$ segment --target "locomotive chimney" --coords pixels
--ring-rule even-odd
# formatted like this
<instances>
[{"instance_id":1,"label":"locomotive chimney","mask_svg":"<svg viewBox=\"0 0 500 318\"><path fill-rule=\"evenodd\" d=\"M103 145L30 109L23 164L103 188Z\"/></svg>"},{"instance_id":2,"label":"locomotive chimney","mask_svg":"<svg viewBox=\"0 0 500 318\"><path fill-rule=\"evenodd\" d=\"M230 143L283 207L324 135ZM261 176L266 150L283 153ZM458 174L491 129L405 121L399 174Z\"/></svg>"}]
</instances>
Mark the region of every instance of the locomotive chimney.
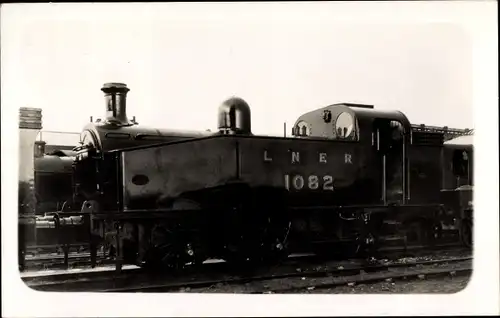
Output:
<instances>
[{"instance_id":1,"label":"locomotive chimney","mask_svg":"<svg viewBox=\"0 0 500 318\"><path fill-rule=\"evenodd\" d=\"M129 125L133 124L128 120L126 112L126 100L127 94L130 90L125 83L105 83L101 89L105 93L106 111L106 121L111 123L124 126Z\"/></svg>"},{"instance_id":2,"label":"locomotive chimney","mask_svg":"<svg viewBox=\"0 0 500 318\"><path fill-rule=\"evenodd\" d=\"M224 102L219 108L218 115L218 127L220 132L224 134L246 134L251 135L251 114L249 105L242 99L237 97L232 97Z\"/></svg>"}]
</instances>

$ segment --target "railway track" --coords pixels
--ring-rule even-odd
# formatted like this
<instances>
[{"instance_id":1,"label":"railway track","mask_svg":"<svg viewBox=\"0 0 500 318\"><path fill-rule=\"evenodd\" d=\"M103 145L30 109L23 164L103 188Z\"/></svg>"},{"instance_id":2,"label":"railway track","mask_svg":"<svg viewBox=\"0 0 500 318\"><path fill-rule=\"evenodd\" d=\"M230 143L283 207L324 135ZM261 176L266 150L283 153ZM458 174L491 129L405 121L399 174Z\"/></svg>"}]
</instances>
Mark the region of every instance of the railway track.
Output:
<instances>
[{"instance_id":1,"label":"railway track","mask_svg":"<svg viewBox=\"0 0 500 318\"><path fill-rule=\"evenodd\" d=\"M67 272L61 277L66 277L70 278L75 275L79 277L86 273L95 277L102 275L106 276L115 269L111 266L115 264L115 259L107 259L103 253L98 253L97 264L95 270L89 271L85 270L90 267L90 253L75 253L69 254L68 261L68 265L64 265L64 255L56 254L49 254L39 255L27 258L24 273L29 273L28 277L35 277L39 275L46 278L51 277L57 280L56 276L60 274L52 275L50 270L79 269L83 270L75 273ZM437 248L428 248L424 246L415 246L410 249L397 249L389 248L382 252L379 258L396 259L403 256L410 257L427 256L436 254L449 253L454 253L467 252L467 250L456 245L448 245ZM318 263L330 261L328 257L311 254L293 254L290 259L300 258L303 260L307 257L309 261ZM138 266L126 266L127 275L133 268L136 272L141 270ZM36 272L39 270L43 270L43 272ZM220 263L225 261L217 261Z\"/></svg>"},{"instance_id":2,"label":"railway track","mask_svg":"<svg viewBox=\"0 0 500 318\"><path fill-rule=\"evenodd\" d=\"M361 274L350 276L331 277L324 281L311 283L311 281L301 284L297 284L291 287L265 289L265 291L250 292L253 294L270 293L301 293L306 290L310 291L312 290L329 289L345 285L349 286L353 286L357 284L372 284L380 282L394 282L400 280L407 281L412 280L451 276L451 277L464 275L470 276L472 273L472 265L463 263L465 264L459 268L454 267L446 268L447 267L435 269L430 268L416 269L412 268L412 266L408 266L408 271L400 273L388 272L381 271L383 272L365 274ZM450 262L456 262L451 260L450 260Z\"/></svg>"},{"instance_id":3,"label":"railway track","mask_svg":"<svg viewBox=\"0 0 500 318\"><path fill-rule=\"evenodd\" d=\"M53 253L31 254L26 257L23 271L34 270L62 269L69 268L81 268L90 267L91 264L89 252L74 252L69 254L68 255L68 260L66 263L64 254L60 253ZM387 258L392 258L400 256L403 253L408 256L429 253L436 251L456 250L460 250L456 244L448 244L431 248L424 246L413 246L409 248L401 248L389 247L382 250L381 255ZM97 257L96 266L112 265L116 262L112 259L107 259L104 252L98 252ZM318 257L318 259L324 260L328 260L328 257Z\"/></svg>"},{"instance_id":4,"label":"railway track","mask_svg":"<svg viewBox=\"0 0 500 318\"><path fill-rule=\"evenodd\" d=\"M77 272L70 275L53 275L22 277L26 284L35 290L54 291L86 291L109 292L157 292L176 291L188 289L194 291L208 291L214 286L231 286L261 282L275 282L279 280L295 281L294 286L291 290L299 290L305 288L325 288L348 282L365 281L379 281L385 279L398 279L397 274L407 278L417 275L439 275L429 271L422 273L421 266L430 266L456 264L460 263L465 267L451 270L461 274L470 272L471 262L471 257L446 256L442 254L441 259L425 260L396 261L384 260L372 265L360 260L326 262L313 257L303 257L291 258L283 264L270 269L258 269L251 271L236 271L228 267L227 263L221 262L203 265L203 273L191 268L178 275L158 274L146 273L138 267L131 267L118 274L111 268L104 272L95 271L87 272ZM303 286L305 278L322 280L327 279L329 283ZM284 288L273 290L265 289L261 292L287 292ZM407 271L395 273L393 269L412 269L411 273ZM444 274L450 267L446 266L440 269ZM250 290L255 293L260 291Z\"/></svg>"},{"instance_id":5,"label":"railway track","mask_svg":"<svg viewBox=\"0 0 500 318\"><path fill-rule=\"evenodd\" d=\"M68 255L67 260L65 259L65 255L57 254L45 254L28 257L25 258L24 265L24 271L29 270L34 270L59 269L79 267L91 267L90 253L73 253ZM115 260L107 259L104 253L97 253L96 265L98 266L106 264L113 264Z\"/></svg>"},{"instance_id":6,"label":"railway track","mask_svg":"<svg viewBox=\"0 0 500 318\"><path fill-rule=\"evenodd\" d=\"M27 255L48 254L53 253L59 251L59 253L63 253L64 248L64 244L47 244L45 245L30 245L26 246L26 251L25 251ZM88 250L87 244L82 243L80 244L69 244L65 247L70 251L81 252L84 250Z\"/></svg>"},{"instance_id":7,"label":"railway track","mask_svg":"<svg viewBox=\"0 0 500 318\"><path fill-rule=\"evenodd\" d=\"M267 282L279 280L295 278L296 284L284 287L271 289L264 286L261 290L253 291L250 293L265 293L271 292L278 293L297 292L303 289L318 288L327 288L337 286L344 284L367 283L377 282L389 279L397 279L418 277L422 275L434 275L454 273L465 274L470 273L472 269L470 262L472 258L461 258L457 259L450 259L420 262L404 263L387 265L365 266L358 266L308 271L302 272L290 271L278 274L273 274L250 276L243 275L224 279L209 279L204 281L178 282L170 283L150 284L139 286L111 288L100 290L102 292L159 292L186 291L199 292L201 289L214 286L227 285L238 285L259 282ZM415 269L419 266L423 266L439 264L449 264L451 263L459 263L466 264L459 268L423 269ZM323 282L311 284L310 282L302 282L307 278L323 278L328 277L330 282ZM404 268L412 271L399 273L390 272L394 268ZM291 285L289 280L286 285Z\"/></svg>"}]
</instances>

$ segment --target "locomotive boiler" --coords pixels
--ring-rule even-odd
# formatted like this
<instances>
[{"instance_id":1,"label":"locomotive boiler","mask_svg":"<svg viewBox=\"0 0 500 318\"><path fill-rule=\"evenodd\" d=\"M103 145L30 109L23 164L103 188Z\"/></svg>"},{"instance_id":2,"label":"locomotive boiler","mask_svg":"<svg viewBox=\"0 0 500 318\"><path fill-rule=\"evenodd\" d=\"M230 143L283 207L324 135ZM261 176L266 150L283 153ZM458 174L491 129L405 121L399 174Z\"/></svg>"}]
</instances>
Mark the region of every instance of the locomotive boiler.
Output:
<instances>
[{"instance_id":1,"label":"locomotive boiler","mask_svg":"<svg viewBox=\"0 0 500 318\"><path fill-rule=\"evenodd\" d=\"M458 143L444 140L447 135L467 135L469 131L412 125L403 113L396 111L380 111L369 105L343 103L330 105L304 114L297 119L290 137L274 137L253 135L251 128L251 109L241 98L229 98L218 109L218 130L214 132L191 132L144 128L128 118L126 112L126 96L130 89L123 83L107 83L102 89L105 95L106 120L88 124L82 132L80 145L74 149L72 180L73 209L89 220L92 246L105 240L116 253L118 262L165 267L177 267L189 262L200 263L209 258L221 258L231 262L261 261L275 261L287 256L290 251L306 250L321 253L348 255L373 252L388 242L399 241L403 244L433 244L447 234L458 235L465 245L472 246L472 143Z\"/></svg>"}]
</instances>

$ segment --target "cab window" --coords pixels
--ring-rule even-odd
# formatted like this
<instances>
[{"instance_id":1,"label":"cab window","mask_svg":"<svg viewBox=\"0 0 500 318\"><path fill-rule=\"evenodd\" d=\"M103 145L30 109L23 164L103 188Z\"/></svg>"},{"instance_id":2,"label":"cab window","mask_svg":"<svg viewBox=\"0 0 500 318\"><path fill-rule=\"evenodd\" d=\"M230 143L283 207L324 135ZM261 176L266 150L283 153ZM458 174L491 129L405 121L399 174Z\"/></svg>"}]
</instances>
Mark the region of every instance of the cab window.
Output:
<instances>
[{"instance_id":1,"label":"cab window","mask_svg":"<svg viewBox=\"0 0 500 318\"><path fill-rule=\"evenodd\" d=\"M453 154L453 160L452 164L453 168L453 173L456 177L457 176L465 178L468 178L469 174L469 158L468 154L466 150L455 150Z\"/></svg>"},{"instance_id":2,"label":"cab window","mask_svg":"<svg viewBox=\"0 0 500 318\"><path fill-rule=\"evenodd\" d=\"M343 112L338 115L333 125L333 134L335 139L344 140L354 140L357 138L356 123L355 119L354 119L353 115L348 112Z\"/></svg>"},{"instance_id":3,"label":"cab window","mask_svg":"<svg viewBox=\"0 0 500 318\"><path fill-rule=\"evenodd\" d=\"M307 122L303 121L300 121L294 128L293 135L298 136L303 136L303 137L312 135L311 134L311 130L310 126Z\"/></svg>"}]
</instances>

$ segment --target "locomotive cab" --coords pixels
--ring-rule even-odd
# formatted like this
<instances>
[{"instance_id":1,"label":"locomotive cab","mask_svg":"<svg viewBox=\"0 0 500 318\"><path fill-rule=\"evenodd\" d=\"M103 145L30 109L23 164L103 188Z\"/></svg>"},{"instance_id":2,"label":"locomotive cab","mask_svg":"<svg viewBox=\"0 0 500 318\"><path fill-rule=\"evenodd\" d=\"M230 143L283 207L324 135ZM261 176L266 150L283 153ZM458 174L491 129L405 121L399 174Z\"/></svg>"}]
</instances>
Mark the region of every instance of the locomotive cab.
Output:
<instances>
[{"instance_id":1,"label":"locomotive cab","mask_svg":"<svg viewBox=\"0 0 500 318\"><path fill-rule=\"evenodd\" d=\"M471 135L463 135L444 142L442 156L443 160L442 171L442 180L441 201L447 214L454 219L453 226L459 230L461 240L464 245L468 247L472 246L473 203L473 177L472 173L473 161L473 144Z\"/></svg>"},{"instance_id":2,"label":"locomotive cab","mask_svg":"<svg viewBox=\"0 0 500 318\"><path fill-rule=\"evenodd\" d=\"M305 114L299 117L293 128L292 134L299 138L317 138L330 139L339 142L351 142L357 144L363 153L362 156L366 158L366 165L370 166L371 173L376 174L370 177L376 180L376 190L381 196L376 196L380 203L386 204L390 203L403 204L408 201L408 190L406 177L408 169L407 148L410 142L411 124L404 114L398 111L385 111L375 110L372 105L342 103L328 106Z\"/></svg>"}]
</instances>

